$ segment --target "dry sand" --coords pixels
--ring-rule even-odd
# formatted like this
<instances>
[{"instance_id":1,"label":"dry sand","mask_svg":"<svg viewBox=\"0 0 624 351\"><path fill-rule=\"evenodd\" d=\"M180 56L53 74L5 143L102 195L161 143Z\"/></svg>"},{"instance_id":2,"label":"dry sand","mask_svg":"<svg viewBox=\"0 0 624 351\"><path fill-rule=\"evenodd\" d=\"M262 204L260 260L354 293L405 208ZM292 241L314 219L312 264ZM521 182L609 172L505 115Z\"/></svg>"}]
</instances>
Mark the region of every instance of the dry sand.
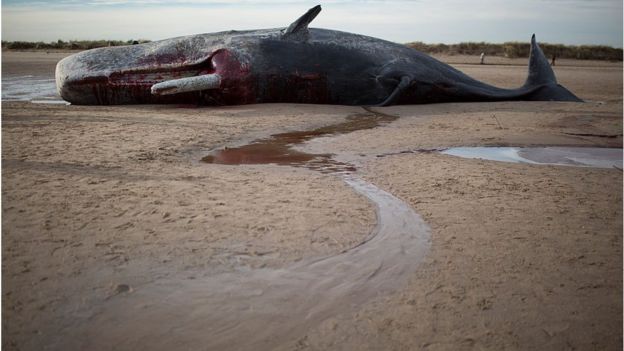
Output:
<instances>
[{"instance_id":1,"label":"dry sand","mask_svg":"<svg viewBox=\"0 0 624 351\"><path fill-rule=\"evenodd\" d=\"M201 164L197 161L212 148L236 145L281 131L304 130L335 123L363 111L356 107L275 104L211 108L180 108L168 106L110 107L51 106L17 102L2 102L2 205L3 345L8 349L42 349L48 340L49 322L73 317L59 314L75 304L77 310L137 291L169 277L197 279L222 272L234 272L265 267L279 268L307 258L336 254L363 241L375 225L375 208L336 177L296 168L273 166L229 166ZM618 170L513 164L463 159L415 150L466 145L537 145L622 146L622 65L575 61L555 67L559 82L589 103L520 102L395 106L379 110L400 117L396 122L374 129L312 140L303 148L320 152L332 152L359 165L357 174L410 204L431 227L431 248L425 260L412 274L406 287L325 320L282 348L303 350L524 349L622 349L622 172ZM526 67L503 63L495 65L454 64L463 72L499 86L516 87L525 80ZM3 53L3 75L45 74L62 55L38 53Z\"/></svg>"}]
</instances>

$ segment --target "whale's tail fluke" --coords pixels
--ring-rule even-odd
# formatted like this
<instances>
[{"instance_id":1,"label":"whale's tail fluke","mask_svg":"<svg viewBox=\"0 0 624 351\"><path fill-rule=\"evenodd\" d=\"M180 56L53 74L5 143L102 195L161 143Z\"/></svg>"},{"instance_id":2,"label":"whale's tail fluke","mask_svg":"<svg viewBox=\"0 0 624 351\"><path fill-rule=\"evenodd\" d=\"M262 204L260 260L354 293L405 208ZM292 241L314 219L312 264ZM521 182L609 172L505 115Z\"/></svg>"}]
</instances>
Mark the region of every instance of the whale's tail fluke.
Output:
<instances>
[{"instance_id":1,"label":"whale's tail fluke","mask_svg":"<svg viewBox=\"0 0 624 351\"><path fill-rule=\"evenodd\" d=\"M558 84L553 70L543 52L537 43L536 40L535 34L532 34L529 61L529 71L525 86L531 86L547 84Z\"/></svg>"},{"instance_id":2,"label":"whale's tail fluke","mask_svg":"<svg viewBox=\"0 0 624 351\"><path fill-rule=\"evenodd\" d=\"M583 101L565 88L558 84L553 69L536 41L535 34L532 34L531 43L528 72L528 76L523 88L531 89L531 93L526 96L526 100L545 101L574 101L579 102Z\"/></svg>"}]
</instances>

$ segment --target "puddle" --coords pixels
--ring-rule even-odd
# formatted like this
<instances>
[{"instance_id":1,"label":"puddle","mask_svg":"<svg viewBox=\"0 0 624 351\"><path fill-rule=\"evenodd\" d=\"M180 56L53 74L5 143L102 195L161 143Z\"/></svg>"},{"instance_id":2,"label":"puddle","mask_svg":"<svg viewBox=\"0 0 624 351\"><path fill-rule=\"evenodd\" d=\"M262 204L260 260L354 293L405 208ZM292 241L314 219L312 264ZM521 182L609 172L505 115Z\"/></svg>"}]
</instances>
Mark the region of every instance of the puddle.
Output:
<instances>
[{"instance_id":1,"label":"puddle","mask_svg":"<svg viewBox=\"0 0 624 351\"><path fill-rule=\"evenodd\" d=\"M68 102L63 100L31 100L30 102L34 104L51 104L66 105L70 105L72 104Z\"/></svg>"},{"instance_id":2,"label":"puddle","mask_svg":"<svg viewBox=\"0 0 624 351\"><path fill-rule=\"evenodd\" d=\"M219 164L235 165L252 164L270 164L303 167L325 173L346 173L356 171L355 167L350 164L334 160L331 154L312 154L294 150L293 146L303 143L317 137L349 133L355 131L374 128L383 124L390 123L399 117L382 114L368 109L368 113L358 114L347 117L347 121L340 123L307 131L301 131L275 134L265 139L261 139L240 147L217 150L202 158L203 162Z\"/></svg>"},{"instance_id":3,"label":"puddle","mask_svg":"<svg viewBox=\"0 0 624 351\"><path fill-rule=\"evenodd\" d=\"M458 147L444 150L441 152L444 154L466 158L473 158L496 161L548 165L606 168L616 167L621 169L623 164L622 149L616 148L563 147L529 147L525 148L515 147Z\"/></svg>"},{"instance_id":4,"label":"puddle","mask_svg":"<svg viewBox=\"0 0 624 351\"><path fill-rule=\"evenodd\" d=\"M63 100L57 93L55 79L38 76L26 75L24 76L14 76L2 77L2 101L29 101L40 104L64 104L68 105L69 103Z\"/></svg>"},{"instance_id":5,"label":"puddle","mask_svg":"<svg viewBox=\"0 0 624 351\"><path fill-rule=\"evenodd\" d=\"M333 160L331 155L306 153L294 150L294 146L316 137L345 133L372 128L398 118L368 110L369 113L351 116L345 122L309 131L276 134L241 147L218 150L205 157L204 162L233 165L254 164L271 164L304 167L318 171L334 173L353 189L376 205L377 225L367 239L353 248L332 256L304 260L279 269L257 269L220 274L200 279L186 280L179 278L157 281L151 285L103 302L96 306L86 306L80 311L71 305L63 315L78 316L56 330L50 330L51 342L46 345L54 349L145 349L156 350L185 349L244 350L288 348L313 327L332 316L351 313L371 299L395 291L405 284L430 247L430 231L420 216L405 202L354 175L355 166Z\"/></svg>"}]
</instances>

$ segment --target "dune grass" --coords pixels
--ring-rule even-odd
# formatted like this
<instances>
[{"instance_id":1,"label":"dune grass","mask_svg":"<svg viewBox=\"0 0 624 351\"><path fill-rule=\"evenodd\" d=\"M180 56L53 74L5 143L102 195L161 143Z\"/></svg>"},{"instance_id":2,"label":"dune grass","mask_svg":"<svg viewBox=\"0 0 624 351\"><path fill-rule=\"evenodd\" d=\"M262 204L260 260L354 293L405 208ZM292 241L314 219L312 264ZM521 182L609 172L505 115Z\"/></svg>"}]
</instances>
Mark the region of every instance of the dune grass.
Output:
<instances>
[{"instance_id":1,"label":"dune grass","mask_svg":"<svg viewBox=\"0 0 624 351\"><path fill-rule=\"evenodd\" d=\"M508 42L500 44L481 42L467 42L455 44L429 44L421 42L411 42L404 45L426 53L435 54L460 55L479 55L483 53L489 56L499 56L513 58L528 57L531 45L527 42ZM563 58L587 60L623 61L623 49L599 45L584 45L576 46L559 44L539 43L546 56L550 58L554 55L558 58ZM129 45L148 42L149 40L140 39L123 41L119 40L79 40L48 42L2 41L2 48L12 50L85 50L99 47Z\"/></svg>"},{"instance_id":2,"label":"dune grass","mask_svg":"<svg viewBox=\"0 0 624 351\"><path fill-rule=\"evenodd\" d=\"M482 52L489 56L499 56L511 58L529 57L530 43L508 42L500 44L481 42L468 42L456 44L428 44L420 42L413 42L405 44L408 46L423 52L438 54L459 55L480 55ZM539 45L549 59L554 55L558 58L564 58L586 60L595 60L622 61L623 55L623 49L599 45L583 45L577 46L558 44L540 43Z\"/></svg>"},{"instance_id":3,"label":"dune grass","mask_svg":"<svg viewBox=\"0 0 624 351\"><path fill-rule=\"evenodd\" d=\"M149 40L140 39L136 40L131 39L126 41L116 40L75 40L67 41L59 40L55 42L44 42L40 41L38 42L16 41L2 41L2 49L17 50L86 50L100 47L129 45L149 42Z\"/></svg>"}]
</instances>

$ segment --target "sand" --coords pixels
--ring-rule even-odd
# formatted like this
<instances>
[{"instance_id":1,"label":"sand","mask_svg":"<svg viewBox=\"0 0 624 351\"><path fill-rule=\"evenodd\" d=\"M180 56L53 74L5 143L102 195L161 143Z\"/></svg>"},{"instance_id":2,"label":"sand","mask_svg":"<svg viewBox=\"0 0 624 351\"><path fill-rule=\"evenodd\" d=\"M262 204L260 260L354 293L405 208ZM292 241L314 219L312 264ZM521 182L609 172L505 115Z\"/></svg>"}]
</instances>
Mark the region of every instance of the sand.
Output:
<instances>
[{"instance_id":1,"label":"sand","mask_svg":"<svg viewBox=\"0 0 624 351\"><path fill-rule=\"evenodd\" d=\"M24 102L2 102L2 201L3 345L9 349L40 349L50 343L50 322L79 318L66 311L89 311L89 307L139 292L168 279L200 280L216 274L246 272L264 268L279 269L307 259L335 255L364 241L376 224L375 207L336 176L297 168L267 165L231 166L202 164L198 161L213 148L239 145L277 132L307 130L343 121L348 116L363 112L357 107L278 104L196 108L164 106L90 107L41 105ZM618 64L575 61L557 63L556 72L559 82L588 102L583 104L552 102L517 102L397 106L377 109L401 118L383 127L312 140L301 148L309 151L333 153L358 165L357 175L404 200L431 226L431 247L423 263L414 268L405 286L330 317L284 343L282 349L314 350L599 349L622 349L622 174L621 170L529 165L462 159L422 150L458 146L497 145L535 145L622 146L622 65ZM480 66L467 61L452 63L460 70L492 84L509 87L523 84L527 68L512 61ZM37 74L51 76L50 68L63 54L3 53L3 75Z\"/></svg>"}]
</instances>

